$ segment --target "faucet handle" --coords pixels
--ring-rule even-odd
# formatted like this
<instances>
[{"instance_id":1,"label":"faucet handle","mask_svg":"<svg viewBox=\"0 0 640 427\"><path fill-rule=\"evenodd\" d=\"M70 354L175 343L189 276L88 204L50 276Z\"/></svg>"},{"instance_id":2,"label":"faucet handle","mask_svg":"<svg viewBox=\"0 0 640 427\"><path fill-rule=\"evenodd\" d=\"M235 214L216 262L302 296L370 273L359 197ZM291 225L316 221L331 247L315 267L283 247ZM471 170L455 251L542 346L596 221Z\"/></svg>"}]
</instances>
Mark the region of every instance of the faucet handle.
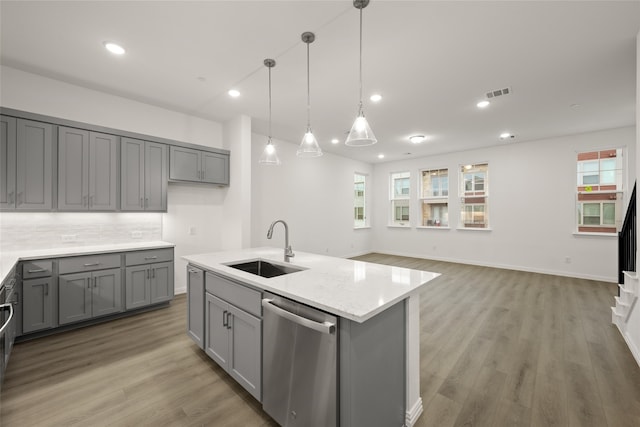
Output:
<instances>
[{"instance_id":1,"label":"faucet handle","mask_svg":"<svg viewBox=\"0 0 640 427\"><path fill-rule=\"evenodd\" d=\"M286 247L285 251L285 255L288 257L295 257L295 255L292 250L291 246L290 245Z\"/></svg>"}]
</instances>

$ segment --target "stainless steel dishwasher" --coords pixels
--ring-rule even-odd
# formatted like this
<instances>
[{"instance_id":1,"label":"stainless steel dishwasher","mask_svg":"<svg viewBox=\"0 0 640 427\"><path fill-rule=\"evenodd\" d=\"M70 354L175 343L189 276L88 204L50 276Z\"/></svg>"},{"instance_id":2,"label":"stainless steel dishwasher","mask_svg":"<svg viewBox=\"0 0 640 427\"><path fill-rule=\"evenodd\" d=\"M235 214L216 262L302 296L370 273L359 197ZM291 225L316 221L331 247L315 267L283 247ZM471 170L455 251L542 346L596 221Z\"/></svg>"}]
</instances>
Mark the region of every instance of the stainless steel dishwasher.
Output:
<instances>
[{"instance_id":1,"label":"stainless steel dishwasher","mask_svg":"<svg viewBox=\"0 0 640 427\"><path fill-rule=\"evenodd\" d=\"M330 427L338 425L337 360L337 317L281 297L266 293L262 301L263 311L263 409L283 427L306 426L315 426Z\"/></svg>"}]
</instances>

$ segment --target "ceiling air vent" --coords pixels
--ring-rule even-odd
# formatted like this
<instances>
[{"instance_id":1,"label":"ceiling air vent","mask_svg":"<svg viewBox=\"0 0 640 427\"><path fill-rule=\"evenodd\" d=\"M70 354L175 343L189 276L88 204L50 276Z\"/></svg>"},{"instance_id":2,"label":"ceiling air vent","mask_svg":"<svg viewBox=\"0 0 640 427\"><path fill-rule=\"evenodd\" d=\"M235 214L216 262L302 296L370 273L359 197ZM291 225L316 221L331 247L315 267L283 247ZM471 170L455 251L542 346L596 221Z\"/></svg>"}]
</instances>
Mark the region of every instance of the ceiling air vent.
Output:
<instances>
[{"instance_id":1,"label":"ceiling air vent","mask_svg":"<svg viewBox=\"0 0 640 427\"><path fill-rule=\"evenodd\" d=\"M486 94L486 98L489 99L501 96L507 95L511 93L511 89L512 88L508 87L506 88L500 89L487 92Z\"/></svg>"}]
</instances>

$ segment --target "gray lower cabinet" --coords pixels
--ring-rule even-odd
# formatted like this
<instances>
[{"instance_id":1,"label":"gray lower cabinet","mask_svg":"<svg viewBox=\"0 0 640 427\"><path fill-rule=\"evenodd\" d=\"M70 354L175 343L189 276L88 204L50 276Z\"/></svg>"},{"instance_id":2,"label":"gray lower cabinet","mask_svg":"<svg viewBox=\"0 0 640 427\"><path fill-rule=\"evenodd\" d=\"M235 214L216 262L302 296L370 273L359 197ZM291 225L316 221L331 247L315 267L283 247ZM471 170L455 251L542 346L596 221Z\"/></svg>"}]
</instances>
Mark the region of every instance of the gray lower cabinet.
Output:
<instances>
[{"instance_id":1,"label":"gray lower cabinet","mask_svg":"<svg viewBox=\"0 0 640 427\"><path fill-rule=\"evenodd\" d=\"M58 211L85 211L89 210L104 211L115 211L118 207L117 193L118 163L118 137L111 135L72 128L58 127Z\"/></svg>"},{"instance_id":2,"label":"gray lower cabinet","mask_svg":"<svg viewBox=\"0 0 640 427\"><path fill-rule=\"evenodd\" d=\"M205 352L217 363L222 367L257 400L261 402L261 385L262 323L261 319L206 291L205 328ZM210 280L218 280L215 275L207 274L206 278L208 291ZM241 285L234 285L240 291L239 295L244 295L247 288ZM251 290L256 296L259 301L260 293Z\"/></svg>"},{"instance_id":3,"label":"gray lower cabinet","mask_svg":"<svg viewBox=\"0 0 640 427\"><path fill-rule=\"evenodd\" d=\"M129 138L122 138L121 143L121 211L167 211L168 159L167 145Z\"/></svg>"},{"instance_id":4,"label":"gray lower cabinet","mask_svg":"<svg viewBox=\"0 0 640 427\"><path fill-rule=\"evenodd\" d=\"M225 185L229 185L229 154L224 154L199 150L176 146L171 146L170 151L170 158L169 179L177 181L186 181Z\"/></svg>"},{"instance_id":5,"label":"gray lower cabinet","mask_svg":"<svg viewBox=\"0 0 640 427\"><path fill-rule=\"evenodd\" d=\"M120 267L106 270L59 275L59 324L62 325L106 315L122 312L122 284L121 280L122 272Z\"/></svg>"},{"instance_id":6,"label":"gray lower cabinet","mask_svg":"<svg viewBox=\"0 0 640 427\"><path fill-rule=\"evenodd\" d=\"M49 210L53 209L54 167L53 163L54 153L54 139L53 128L51 124L2 116L0 123L1 140L0 149L0 209L7 210Z\"/></svg>"},{"instance_id":7,"label":"gray lower cabinet","mask_svg":"<svg viewBox=\"0 0 640 427\"><path fill-rule=\"evenodd\" d=\"M16 118L5 116L0 116L0 209L15 209L16 184Z\"/></svg>"},{"instance_id":8,"label":"gray lower cabinet","mask_svg":"<svg viewBox=\"0 0 640 427\"><path fill-rule=\"evenodd\" d=\"M22 281L22 294L21 298L22 310L22 333L24 334L51 328L54 326L53 306L54 300L55 278L51 277L43 277L45 278L31 279Z\"/></svg>"},{"instance_id":9,"label":"gray lower cabinet","mask_svg":"<svg viewBox=\"0 0 640 427\"><path fill-rule=\"evenodd\" d=\"M125 305L127 310L138 308L171 300L174 295L174 289L173 262L164 262L144 265L130 266L126 268L125 301Z\"/></svg>"},{"instance_id":10,"label":"gray lower cabinet","mask_svg":"<svg viewBox=\"0 0 640 427\"><path fill-rule=\"evenodd\" d=\"M204 271L189 265L187 268L187 335L202 349L204 349L204 331L205 319L204 315L205 307L204 297L205 293L204 284Z\"/></svg>"}]
</instances>

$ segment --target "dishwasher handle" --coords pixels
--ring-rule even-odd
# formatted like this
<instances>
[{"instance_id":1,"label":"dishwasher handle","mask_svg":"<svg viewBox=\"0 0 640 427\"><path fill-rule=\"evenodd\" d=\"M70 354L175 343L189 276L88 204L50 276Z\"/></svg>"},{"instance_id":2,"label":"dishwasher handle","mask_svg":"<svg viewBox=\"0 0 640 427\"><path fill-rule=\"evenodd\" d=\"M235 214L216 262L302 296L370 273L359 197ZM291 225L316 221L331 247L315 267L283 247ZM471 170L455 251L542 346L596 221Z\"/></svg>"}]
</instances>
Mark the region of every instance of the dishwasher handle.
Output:
<instances>
[{"instance_id":1,"label":"dishwasher handle","mask_svg":"<svg viewBox=\"0 0 640 427\"><path fill-rule=\"evenodd\" d=\"M301 326L309 328L325 334L333 334L335 331L335 324L327 321L323 322L319 322L297 315L281 308L273 304L273 299L262 299L262 306L267 310L279 316L287 319Z\"/></svg>"}]
</instances>

